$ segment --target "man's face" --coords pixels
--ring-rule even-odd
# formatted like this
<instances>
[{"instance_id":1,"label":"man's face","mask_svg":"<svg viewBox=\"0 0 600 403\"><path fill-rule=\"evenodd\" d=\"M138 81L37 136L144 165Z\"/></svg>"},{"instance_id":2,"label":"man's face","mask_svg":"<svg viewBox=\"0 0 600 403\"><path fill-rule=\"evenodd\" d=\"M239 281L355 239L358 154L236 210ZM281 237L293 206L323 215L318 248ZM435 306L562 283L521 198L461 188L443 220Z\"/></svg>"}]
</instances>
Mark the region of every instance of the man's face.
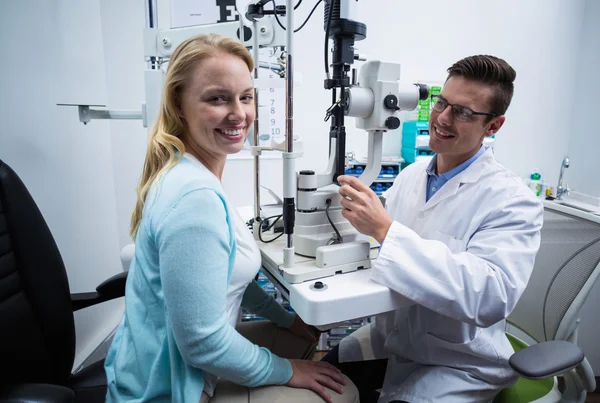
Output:
<instances>
[{"instance_id":1,"label":"man's face","mask_svg":"<svg viewBox=\"0 0 600 403\"><path fill-rule=\"evenodd\" d=\"M504 116L491 118L485 115L474 115L467 121L461 121L454 115L452 106L448 105L441 113L432 109L429 122L430 140L429 145L431 150L445 158L457 159L457 165L476 153L480 147L485 137L491 136L497 132L504 122ZM468 108L476 112L490 113L490 101L493 89L486 84L456 76L447 79L440 96L441 101Z\"/></svg>"}]
</instances>

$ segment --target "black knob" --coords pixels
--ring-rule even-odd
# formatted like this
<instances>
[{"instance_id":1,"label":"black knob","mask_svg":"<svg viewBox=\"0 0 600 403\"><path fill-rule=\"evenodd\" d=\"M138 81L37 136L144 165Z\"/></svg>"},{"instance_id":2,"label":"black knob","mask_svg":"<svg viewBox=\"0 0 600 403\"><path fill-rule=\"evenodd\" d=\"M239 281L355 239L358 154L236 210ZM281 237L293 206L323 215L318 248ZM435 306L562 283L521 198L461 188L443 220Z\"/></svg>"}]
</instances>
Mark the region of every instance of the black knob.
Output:
<instances>
[{"instance_id":1,"label":"black knob","mask_svg":"<svg viewBox=\"0 0 600 403\"><path fill-rule=\"evenodd\" d=\"M428 98L429 94L429 87L425 84L418 83L414 84L418 87L419 91L419 99L421 100L425 100Z\"/></svg>"},{"instance_id":2,"label":"black knob","mask_svg":"<svg viewBox=\"0 0 600 403\"><path fill-rule=\"evenodd\" d=\"M243 31L244 35L244 41L248 41L248 40L252 39L252 35L253 33L251 29L245 26ZM239 27L236 32L237 37L241 40L240 31Z\"/></svg>"},{"instance_id":3,"label":"black knob","mask_svg":"<svg viewBox=\"0 0 600 403\"><path fill-rule=\"evenodd\" d=\"M315 172L312 170L303 170L298 173L301 175L315 175Z\"/></svg>"},{"instance_id":4,"label":"black knob","mask_svg":"<svg viewBox=\"0 0 600 403\"><path fill-rule=\"evenodd\" d=\"M400 126L400 119L394 116L393 116L386 118L385 124L386 128L390 130L394 130L399 128Z\"/></svg>"},{"instance_id":5,"label":"black knob","mask_svg":"<svg viewBox=\"0 0 600 403\"><path fill-rule=\"evenodd\" d=\"M321 289L325 286L324 285L321 281L318 281L314 283L314 288L317 289Z\"/></svg>"},{"instance_id":6,"label":"black knob","mask_svg":"<svg viewBox=\"0 0 600 403\"><path fill-rule=\"evenodd\" d=\"M395 95L389 94L384 99L384 105L387 109L394 110L399 110L398 103L398 99Z\"/></svg>"}]
</instances>

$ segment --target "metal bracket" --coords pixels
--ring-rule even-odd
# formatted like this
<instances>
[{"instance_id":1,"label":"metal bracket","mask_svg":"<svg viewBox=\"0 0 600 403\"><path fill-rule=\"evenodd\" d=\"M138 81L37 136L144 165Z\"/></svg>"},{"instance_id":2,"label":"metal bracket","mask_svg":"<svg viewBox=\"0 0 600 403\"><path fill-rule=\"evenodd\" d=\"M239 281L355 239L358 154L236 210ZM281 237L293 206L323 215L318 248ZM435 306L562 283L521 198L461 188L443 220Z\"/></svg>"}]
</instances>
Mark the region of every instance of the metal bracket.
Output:
<instances>
[{"instance_id":1,"label":"metal bracket","mask_svg":"<svg viewBox=\"0 0 600 403\"><path fill-rule=\"evenodd\" d=\"M141 111L122 110L94 109L90 107L107 107L104 105L88 105L66 104L56 104L59 106L78 106L79 120L86 125L93 119L115 119L138 120L143 120L143 127L147 127L146 114L146 105L143 103Z\"/></svg>"}]
</instances>

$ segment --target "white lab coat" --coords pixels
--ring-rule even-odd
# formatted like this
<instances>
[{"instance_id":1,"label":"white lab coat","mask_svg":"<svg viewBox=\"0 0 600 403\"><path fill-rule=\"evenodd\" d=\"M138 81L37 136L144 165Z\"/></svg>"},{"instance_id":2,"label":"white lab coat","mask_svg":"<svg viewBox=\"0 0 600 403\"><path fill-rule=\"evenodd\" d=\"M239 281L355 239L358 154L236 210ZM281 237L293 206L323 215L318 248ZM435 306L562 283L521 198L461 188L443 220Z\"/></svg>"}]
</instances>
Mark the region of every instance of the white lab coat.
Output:
<instances>
[{"instance_id":1,"label":"white lab coat","mask_svg":"<svg viewBox=\"0 0 600 403\"><path fill-rule=\"evenodd\" d=\"M427 163L418 162L404 169L386 195L386 208L394 221L385 239L372 269L371 279L416 302L413 306L379 315L374 323L357 331L340 343L340 361L347 361L378 358L389 358L380 403L397 399L412 402L490 402L499 391L515 382L517 378L507 363L513 351L505 335L505 319L513 309L528 283L540 241L543 213L543 205L519 178L495 161L492 150L488 149L465 170L446 183L430 200L426 203Z\"/></svg>"}]
</instances>

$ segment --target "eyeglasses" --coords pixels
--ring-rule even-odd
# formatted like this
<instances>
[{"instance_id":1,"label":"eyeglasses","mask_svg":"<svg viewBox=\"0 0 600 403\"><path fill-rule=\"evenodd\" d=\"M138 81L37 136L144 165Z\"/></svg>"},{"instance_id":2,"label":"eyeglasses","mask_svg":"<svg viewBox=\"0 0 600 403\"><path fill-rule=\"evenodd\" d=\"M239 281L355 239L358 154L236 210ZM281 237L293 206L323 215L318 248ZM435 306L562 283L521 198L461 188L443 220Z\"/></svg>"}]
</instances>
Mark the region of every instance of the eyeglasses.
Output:
<instances>
[{"instance_id":1,"label":"eyeglasses","mask_svg":"<svg viewBox=\"0 0 600 403\"><path fill-rule=\"evenodd\" d=\"M433 106L433 110L440 113L444 111L450 105L452 109L453 118L458 121L465 122L470 122L473 118L474 115L483 115L496 117L500 115L493 113L477 112L467 107L459 105L451 104L445 99L439 95L432 95L431 99Z\"/></svg>"}]
</instances>

